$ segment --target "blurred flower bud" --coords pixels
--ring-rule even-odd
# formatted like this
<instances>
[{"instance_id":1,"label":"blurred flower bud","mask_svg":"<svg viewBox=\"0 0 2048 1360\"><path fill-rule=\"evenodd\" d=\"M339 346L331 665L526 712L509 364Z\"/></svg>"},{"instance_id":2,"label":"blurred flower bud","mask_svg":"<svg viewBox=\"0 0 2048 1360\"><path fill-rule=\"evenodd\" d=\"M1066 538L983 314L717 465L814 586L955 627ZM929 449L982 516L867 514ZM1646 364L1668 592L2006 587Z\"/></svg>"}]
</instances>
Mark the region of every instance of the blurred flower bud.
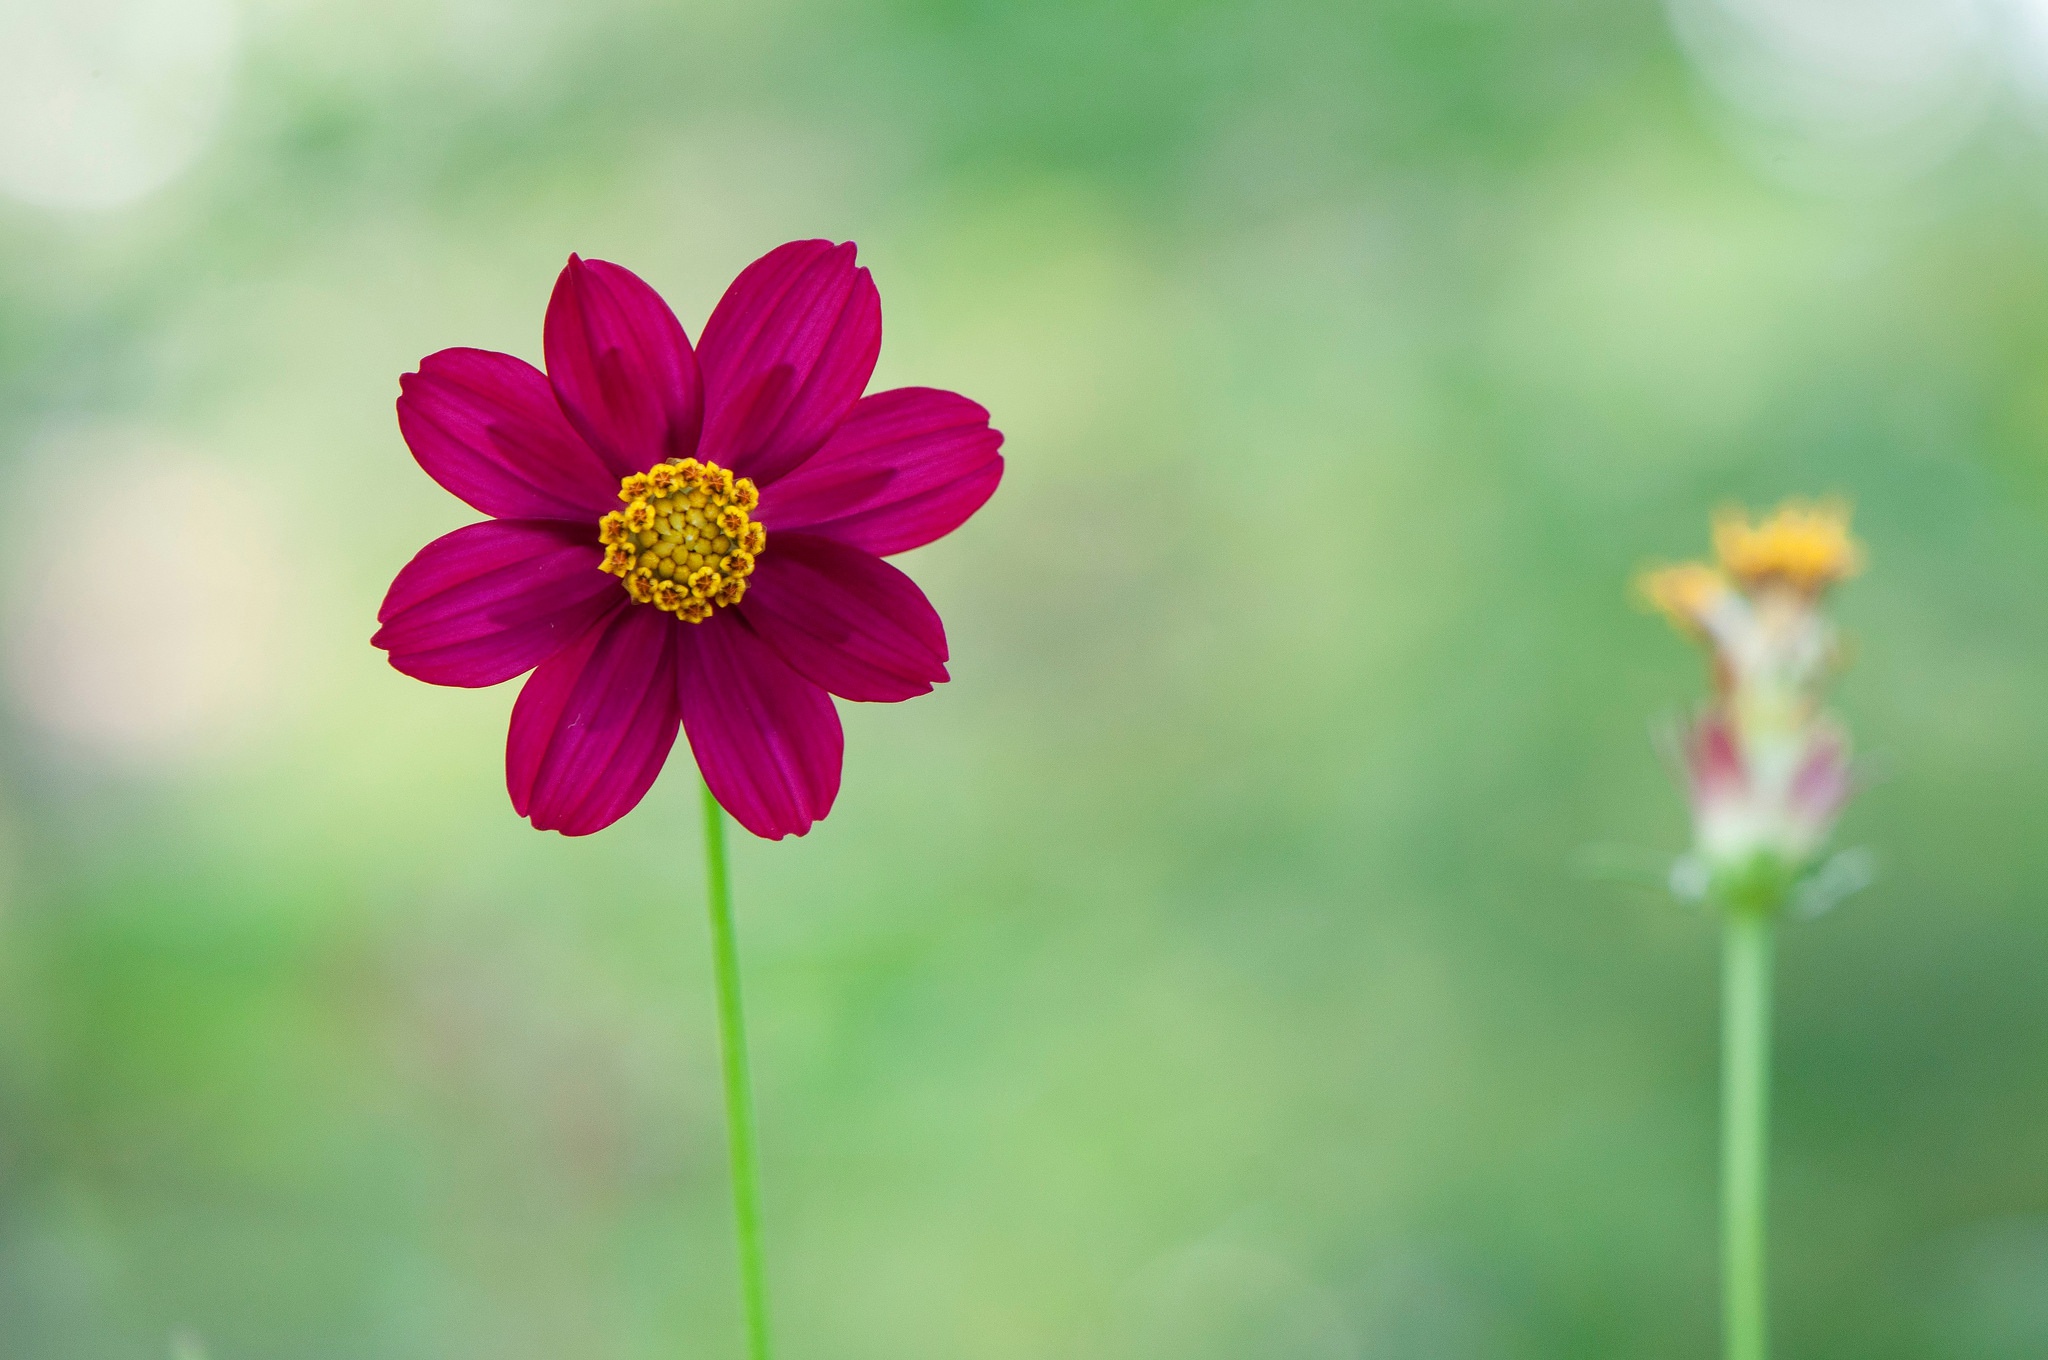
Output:
<instances>
[{"instance_id":1,"label":"blurred flower bud","mask_svg":"<svg viewBox=\"0 0 2048 1360\"><path fill-rule=\"evenodd\" d=\"M1708 649L1713 669L1713 697L1685 728L1681 752L1695 828L1696 878L1704 892L1731 907L1776 911L1810 872L1853 786L1847 732L1821 709L1822 692L1839 659L1835 631L1821 610L1826 590L1860 571L1863 552L1849 534L1849 508L1838 502L1793 502L1755 525L1738 509L1716 515L1713 534L1718 566L1692 563L1649 570L1638 583L1645 599Z\"/></svg>"}]
</instances>

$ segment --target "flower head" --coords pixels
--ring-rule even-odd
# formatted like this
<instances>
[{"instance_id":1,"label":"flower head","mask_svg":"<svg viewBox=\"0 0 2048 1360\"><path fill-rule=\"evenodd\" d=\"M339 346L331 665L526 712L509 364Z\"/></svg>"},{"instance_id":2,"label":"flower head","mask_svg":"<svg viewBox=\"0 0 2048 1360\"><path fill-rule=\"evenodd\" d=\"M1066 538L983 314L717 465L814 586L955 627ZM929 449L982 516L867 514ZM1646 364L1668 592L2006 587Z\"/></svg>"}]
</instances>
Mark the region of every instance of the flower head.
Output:
<instances>
[{"instance_id":1,"label":"flower head","mask_svg":"<svg viewBox=\"0 0 2048 1360\"><path fill-rule=\"evenodd\" d=\"M1810 596L1859 574L1862 567L1862 550L1849 533L1850 509L1837 499L1813 504L1791 499L1767 519L1753 526L1741 508L1728 507L1714 517L1713 540L1722 568L1747 588L1760 589L1776 583Z\"/></svg>"},{"instance_id":2,"label":"flower head","mask_svg":"<svg viewBox=\"0 0 2048 1360\"><path fill-rule=\"evenodd\" d=\"M1002 475L1001 438L982 407L952 392L908 387L863 396L881 344L878 294L850 244L800 240L778 248L747 268L725 293L694 345L651 287L619 265L571 257L550 298L544 326L545 373L510 355L474 349L440 350L402 378L397 418L410 449L427 474L489 518L427 544L392 582L373 641L400 671L436 684L480 687L533 671L513 708L506 778L514 807L537 827L579 836L605 827L639 803L682 731L720 804L757 836L801 834L831 809L839 784L843 738L831 697L890 703L924 693L947 678L944 627L919 588L882 559L951 533L992 495Z\"/></svg>"},{"instance_id":3,"label":"flower head","mask_svg":"<svg viewBox=\"0 0 2048 1360\"><path fill-rule=\"evenodd\" d=\"M1723 510L1714 521L1717 564L1689 563L1648 570L1638 581L1644 599L1708 649L1712 664L1714 695L1685 731L1682 752L1695 828L1695 855L1712 883L1726 899L1772 897L1810 871L1852 789L1847 733L1821 709L1822 692L1839 656L1835 632L1821 608L1826 590L1860 571L1863 551L1849 533L1849 510L1839 502L1807 503L1792 501L1756 525L1740 510Z\"/></svg>"}]
</instances>

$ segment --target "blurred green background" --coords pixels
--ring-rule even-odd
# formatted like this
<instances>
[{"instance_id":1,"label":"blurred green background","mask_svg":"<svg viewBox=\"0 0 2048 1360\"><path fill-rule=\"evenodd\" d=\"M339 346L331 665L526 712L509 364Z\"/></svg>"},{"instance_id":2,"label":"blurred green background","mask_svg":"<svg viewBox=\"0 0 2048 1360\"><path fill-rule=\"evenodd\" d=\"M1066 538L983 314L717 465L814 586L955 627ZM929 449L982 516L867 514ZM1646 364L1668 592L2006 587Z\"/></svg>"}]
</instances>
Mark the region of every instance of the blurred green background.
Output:
<instances>
[{"instance_id":1,"label":"blurred green background","mask_svg":"<svg viewBox=\"0 0 2048 1360\"><path fill-rule=\"evenodd\" d=\"M2018 0L1396 0L1010 5L981 0L490 3L485 0L0 0L0 1354L10 1359L720 1360L740 1350L692 773L677 761L638 812L588 841L533 833L508 808L501 747L514 690L442 691L400 677L366 643L388 579L426 539L475 518L410 461L391 414L398 374L449 344L538 357L546 293L570 250L626 263L667 294L693 336L728 279L772 244L807 234L857 239L885 301L880 385L949 385L985 403L1008 436L1006 485L965 531L903 560L948 619L956 682L903 707L849 706L845 792L807 839L736 847L737 889L761 1098L776 1322L793 1360L1487 1360L1716 1354L1714 925L1659 888L1686 821L1649 734L1702 691L1701 661L1625 593L1639 564L1702 551L1715 504L1835 490L1853 497L1874 566L1839 601L1856 659L1838 694L1871 776L1840 837L1881 856L1876 887L1783 940L1772 1277L1785 1356L2034 1360L2048 1351L2048 847L2040 831L2048 739L2048 9Z\"/></svg>"}]
</instances>

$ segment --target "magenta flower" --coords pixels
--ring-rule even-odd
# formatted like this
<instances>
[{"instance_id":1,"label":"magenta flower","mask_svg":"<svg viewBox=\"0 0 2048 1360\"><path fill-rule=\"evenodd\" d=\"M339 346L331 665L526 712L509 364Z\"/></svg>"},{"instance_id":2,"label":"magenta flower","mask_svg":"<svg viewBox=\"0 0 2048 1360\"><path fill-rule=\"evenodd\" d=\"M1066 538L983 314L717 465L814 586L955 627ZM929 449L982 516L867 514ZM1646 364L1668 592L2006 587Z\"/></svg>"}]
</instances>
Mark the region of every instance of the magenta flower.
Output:
<instances>
[{"instance_id":1,"label":"magenta flower","mask_svg":"<svg viewBox=\"0 0 2048 1360\"><path fill-rule=\"evenodd\" d=\"M944 625L917 585L882 559L949 534L990 498L1002 476L1001 437L980 405L949 391L905 387L863 396L881 345L879 297L852 243L789 242L752 264L728 287L693 348L672 311L646 283L619 265L572 257L556 282L544 323L546 374L512 355L462 348L438 351L401 379L398 424L417 462L442 486L490 517L429 543L393 580L373 640L399 671L434 684L480 688L533 671L514 705L507 747L507 782L514 809L540 829L588 835L631 811L655 780L681 727L714 796L745 828L768 839L803 833L830 810L839 786L844 740L832 698L900 702L947 680Z\"/></svg>"}]
</instances>

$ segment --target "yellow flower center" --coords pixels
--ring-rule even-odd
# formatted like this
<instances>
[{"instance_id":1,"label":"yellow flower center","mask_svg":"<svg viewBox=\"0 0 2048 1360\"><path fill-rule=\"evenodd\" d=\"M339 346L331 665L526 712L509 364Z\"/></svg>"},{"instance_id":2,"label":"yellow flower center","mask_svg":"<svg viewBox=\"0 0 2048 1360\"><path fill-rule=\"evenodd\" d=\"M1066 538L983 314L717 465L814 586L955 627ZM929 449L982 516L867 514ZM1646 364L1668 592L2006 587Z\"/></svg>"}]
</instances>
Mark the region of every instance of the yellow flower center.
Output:
<instances>
[{"instance_id":1,"label":"yellow flower center","mask_svg":"<svg viewBox=\"0 0 2048 1360\"><path fill-rule=\"evenodd\" d=\"M749 517L760 501L756 485L715 464L684 457L623 478L618 495L626 508L603 515L599 523L600 542L606 547L601 569L618 577L632 598L695 624L710 618L717 607L739 603L767 538L764 527Z\"/></svg>"},{"instance_id":2,"label":"yellow flower center","mask_svg":"<svg viewBox=\"0 0 2048 1360\"><path fill-rule=\"evenodd\" d=\"M1720 602L1731 588L1727 580L1719 571L1698 562L1650 569L1638 578L1638 587L1646 601L1683 630L1696 636L1705 633L1704 622L1708 612Z\"/></svg>"},{"instance_id":3,"label":"yellow flower center","mask_svg":"<svg viewBox=\"0 0 2048 1360\"><path fill-rule=\"evenodd\" d=\"M1726 571L1749 588L1776 581L1810 595L1857 574L1862 566L1862 550L1849 531L1850 511L1839 500L1811 504L1795 500L1786 502L1764 521L1753 525L1740 509L1724 510L1715 517L1713 536L1718 557Z\"/></svg>"}]
</instances>

